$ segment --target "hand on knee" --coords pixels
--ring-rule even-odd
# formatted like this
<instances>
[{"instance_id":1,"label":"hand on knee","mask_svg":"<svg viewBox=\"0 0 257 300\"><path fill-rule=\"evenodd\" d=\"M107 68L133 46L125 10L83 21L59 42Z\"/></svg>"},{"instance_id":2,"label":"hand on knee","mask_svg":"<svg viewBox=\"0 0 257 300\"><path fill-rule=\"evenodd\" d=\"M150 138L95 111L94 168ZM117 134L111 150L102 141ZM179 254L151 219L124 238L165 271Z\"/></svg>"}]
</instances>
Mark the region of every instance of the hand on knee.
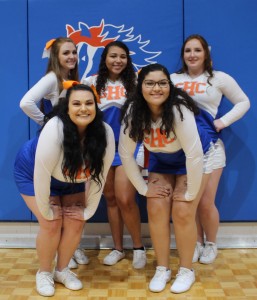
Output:
<instances>
[{"instance_id":1,"label":"hand on knee","mask_svg":"<svg viewBox=\"0 0 257 300\"><path fill-rule=\"evenodd\" d=\"M69 219L81 221L84 221L84 207L80 206L64 206L63 209L63 215L65 219Z\"/></svg>"}]
</instances>

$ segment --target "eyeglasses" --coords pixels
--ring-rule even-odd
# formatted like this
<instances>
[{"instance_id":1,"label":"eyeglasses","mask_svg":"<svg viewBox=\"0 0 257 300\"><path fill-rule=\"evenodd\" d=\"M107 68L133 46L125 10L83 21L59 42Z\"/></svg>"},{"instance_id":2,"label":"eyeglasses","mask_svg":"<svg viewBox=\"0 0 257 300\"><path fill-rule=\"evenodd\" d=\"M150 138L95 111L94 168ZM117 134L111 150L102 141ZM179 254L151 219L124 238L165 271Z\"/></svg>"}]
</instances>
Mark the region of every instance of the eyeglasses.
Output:
<instances>
[{"instance_id":1,"label":"eyeglasses","mask_svg":"<svg viewBox=\"0 0 257 300\"><path fill-rule=\"evenodd\" d=\"M149 88L153 89L157 83L159 87L160 88L167 88L169 86L169 82L171 81L167 80L161 80L157 82L150 80L145 80L144 83L145 87L151 89Z\"/></svg>"}]
</instances>

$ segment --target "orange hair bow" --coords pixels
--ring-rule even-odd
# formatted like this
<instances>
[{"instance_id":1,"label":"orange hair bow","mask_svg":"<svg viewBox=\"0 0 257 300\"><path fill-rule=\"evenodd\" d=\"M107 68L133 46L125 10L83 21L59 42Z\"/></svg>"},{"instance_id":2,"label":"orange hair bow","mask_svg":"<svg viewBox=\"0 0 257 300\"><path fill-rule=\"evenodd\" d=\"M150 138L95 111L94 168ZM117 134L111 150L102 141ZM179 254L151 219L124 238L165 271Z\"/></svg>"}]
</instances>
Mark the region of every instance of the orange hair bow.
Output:
<instances>
[{"instance_id":1,"label":"orange hair bow","mask_svg":"<svg viewBox=\"0 0 257 300\"><path fill-rule=\"evenodd\" d=\"M66 80L68 81L63 81L62 86L63 84L63 89L66 90L67 90L72 87L76 85L80 84L80 82L71 80ZM96 89L94 85L91 85L91 89L92 89L97 101L97 103L100 103L100 98L98 94L97 93Z\"/></svg>"},{"instance_id":2,"label":"orange hair bow","mask_svg":"<svg viewBox=\"0 0 257 300\"><path fill-rule=\"evenodd\" d=\"M73 86L80 84L80 82L71 80L66 80L68 81L63 81L63 88L66 90L72 87Z\"/></svg>"},{"instance_id":3,"label":"orange hair bow","mask_svg":"<svg viewBox=\"0 0 257 300\"><path fill-rule=\"evenodd\" d=\"M52 39L47 42L43 51L42 58L46 58L45 57L49 58L50 56L50 51L51 47L55 41L57 39Z\"/></svg>"},{"instance_id":4,"label":"orange hair bow","mask_svg":"<svg viewBox=\"0 0 257 300\"><path fill-rule=\"evenodd\" d=\"M46 43L45 48L46 50L50 49L53 44L54 43L56 39L52 39L50 40Z\"/></svg>"}]
</instances>

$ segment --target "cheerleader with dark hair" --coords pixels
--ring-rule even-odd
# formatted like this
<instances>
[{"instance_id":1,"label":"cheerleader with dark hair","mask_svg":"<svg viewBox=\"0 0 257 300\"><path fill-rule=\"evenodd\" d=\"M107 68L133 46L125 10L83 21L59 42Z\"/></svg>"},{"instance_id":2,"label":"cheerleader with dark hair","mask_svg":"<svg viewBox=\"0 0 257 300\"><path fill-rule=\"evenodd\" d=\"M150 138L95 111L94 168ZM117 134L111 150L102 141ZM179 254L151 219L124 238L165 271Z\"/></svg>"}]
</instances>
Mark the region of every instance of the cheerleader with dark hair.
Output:
<instances>
[{"instance_id":1,"label":"cheerleader with dark hair","mask_svg":"<svg viewBox=\"0 0 257 300\"><path fill-rule=\"evenodd\" d=\"M36 276L36 283L38 294L45 296L54 296L54 281L64 284L68 289L77 290L82 289L82 283L68 267L69 262L80 241L81 235L85 221L92 217L96 210L100 200L108 172L114 157L115 146L113 130L102 119L102 114L97 105L96 97L91 88L82 84L77 84L68 89L66 96L54 109L38 138L28 141L20 150L15 160L14 174L17 186L24 200L39 222L39 232L37 238L37 251L39 259L39 269ZM56 270L51 270L52 263L57 252ZM89 189L85 198L85 184L89 180Z\"/></svg>"}]
</instances>

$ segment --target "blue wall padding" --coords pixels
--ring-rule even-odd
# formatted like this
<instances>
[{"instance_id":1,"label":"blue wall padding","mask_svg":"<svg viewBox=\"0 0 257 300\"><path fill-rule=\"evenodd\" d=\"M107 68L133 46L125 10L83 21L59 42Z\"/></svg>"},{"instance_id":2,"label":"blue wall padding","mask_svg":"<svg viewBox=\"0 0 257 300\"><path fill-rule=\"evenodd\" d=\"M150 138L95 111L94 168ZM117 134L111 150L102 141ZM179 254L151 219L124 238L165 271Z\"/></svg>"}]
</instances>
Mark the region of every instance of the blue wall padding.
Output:
<instances>
[{"instance_id":1,"label":"blue wall padding","mask_svg":"<svg viewBox=\"0 0 257 300\"><path fill-rule=\"evenodd\" d=\"M6 221L13 220L31 220L31 214L19 194L13 179L13 165L15 156L19 147L27 140L29 128L28 125L28 119L22 112L19 107L19 102L22 95L28 90L28 74L29 70L27 44L28 40L27 29L27 1L23 0L0 1L1 39L0 55L1 57L1 106L0 131L1 137L0 160L0 189L1 199L0 220Z\"/></svg>"},{"instance_id":2,"label":"blue wall padding","mask_svg":"<svg viewBox=\"0 0 257 300\"><path fill-rule=\"evenodd\" d=\"M256 199L257 191L256 157L257 149L256 120L257 114L256 77L254 73L257 67L257 62L255 58L257 45L257 2L253 0L231 0L227 1L219 0L214 1L198 0L185 0L184 13L184 19L185 37L194 33L198 33L204 36L210 45L215 69L223 71L231 75L238 83L248 96L251 102L251 108L243 118L228 128L223 131L223 137L226 149L227 159L227 166L223 173L216 200L220 215L222 221L257 221L257 203ZM225 111L231 107L230 102L225 98L221 108Z\"/></svg>"},{"instance_id":3,"label":"blue wall padding","mask_svg":"<svg viewBox=\"0 0 257 300\"><path fill-rule=\"evenodd\" d=\"M21 198L15 185L12 174L14 158L20 146L37 132L38 126L26 117L19 107L19 101L28 89L32 86L45 74L48 59L42 59L43 48L47 41L58 36L67 36L67 28L77 31L84 37L90 37L94 28L102 26L102 34L109 38L119 37L119 39L125 41L134 54L132 58L137 67L153 62L158 62L167 66L171 73L180 67L180 48L187 35L198 33L204 36L210 44L215 69L224 71L234 77L251 100L251 108L244 118L223 131L227 157L227 166L222 176L217 197L217 203L222 221L257 221L257 207L256 196L257 192L256 157L257 150L256 125L257 106L256 95L256 77L254 73L257 68L256 52L257 46L257 2L253 0L161 0L157 1L141 0L122 1L112 0L85 1L79 0L70 1L44 0L10 0L0 2L0 14L2 27L2 45L0 52L2 59L1 75L3 95L2 99L1 132L2 139L0 153L1 178L0 183L1 200L0 221L26 221L35 220ZM96 74L102 47L100 43L96 49L88 44L81 44L79 55L80 76ZM105 198L102 198L97 212L90 222L107 222ZM137 196L143 222L147 222L146 201L144 197ZM230 109L230 104L225 98L222 104L222 112ZM92 66L88 67L91 60Z\"/></svg>"}]
</instances>

